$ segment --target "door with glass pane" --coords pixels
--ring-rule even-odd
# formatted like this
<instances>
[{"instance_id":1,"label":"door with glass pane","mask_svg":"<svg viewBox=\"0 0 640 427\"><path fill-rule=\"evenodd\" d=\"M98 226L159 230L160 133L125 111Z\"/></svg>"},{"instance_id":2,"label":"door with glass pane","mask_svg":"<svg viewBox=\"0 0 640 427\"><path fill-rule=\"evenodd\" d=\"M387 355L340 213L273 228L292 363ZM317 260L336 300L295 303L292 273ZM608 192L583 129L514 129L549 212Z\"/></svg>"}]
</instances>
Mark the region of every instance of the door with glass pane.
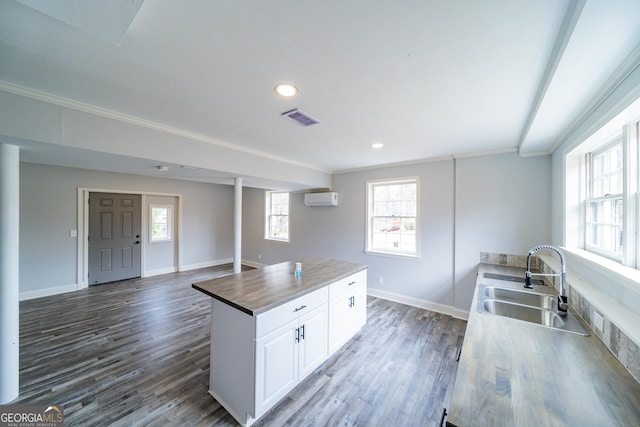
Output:
<instances>
[{"instance_id":1,"label":"door with glass pane","mask_svg":"<svg viewBox=\"0 0 640 427\"><path fill-rule=\"evenodd\" d=\"M89 272L88 283L92 285L140 277L141 271L141 195L90 192L89 201L89 258L88 262Z\"/></svg>"}]
</instances>

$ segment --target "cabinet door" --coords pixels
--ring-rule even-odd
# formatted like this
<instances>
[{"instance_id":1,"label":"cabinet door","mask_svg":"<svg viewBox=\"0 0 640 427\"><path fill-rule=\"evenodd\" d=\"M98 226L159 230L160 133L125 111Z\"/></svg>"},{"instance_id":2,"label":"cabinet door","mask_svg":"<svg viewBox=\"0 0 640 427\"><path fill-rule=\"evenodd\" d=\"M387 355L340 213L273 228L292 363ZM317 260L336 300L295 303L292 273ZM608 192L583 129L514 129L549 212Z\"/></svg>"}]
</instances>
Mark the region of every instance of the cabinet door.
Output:
<instances>
[{"instance_id":1,"label":"cabinet door","mask_svg":"<svg viewBox=\"0 0 640 427\"><path fill-rule=\"evenodd\" d=\"M268 334L256 341L256 388L255 393L256 417L260 416L263 412L274 404L296 385L298 381L298 350L297 335L298 321L297 319Z\"/></svg>"},{"instance_id":2,"label":"cabinet door","mask_svg":"<svg viewBox=\"0 0 640 427\"><path fill-rule=\"evenodd\" d=\"M329 348L331 353L337 351L349 338L352 334L353 327L351 320L351 299L352 293L346 293L330 301L330 308L329 331Z\"/></svg>"},{"instance_id":3,"label":"cabinet door","mask_svg":"<svg viewBox=\"0 0 640 427\"><path fill-rule=\"evenodd\" d=\"M367 299L366 286L360 285L337 297L331 300L329 318L329 350L330 354L336 351L351 338L366 324L366 309Z\"/></svg>"},{"instance_id":4,"label":"cabinet door","mask_svg":"<svg viewBox=\"0 0 640 427\"><path fill-rule=\"evenodd\" d=\"M361 286L354 290L353 301L351 309L353 328L352 334L356 333L366 324L367 308L367 290L365 286Z\"/></svg>"},{"instance_id":5,"label":"cabinet door","mask_svg":"<svg viewBox=\"0 0 640 427\"><path fill-rule=\"evenodd\" d=\"M328 310L326 305L315 310L300 318L299 327L300 340L299 345L299 370L300 368L299 380L301 380L309 374L323 362L325 361L328 355Z\"/></svg>"}]
</instances>

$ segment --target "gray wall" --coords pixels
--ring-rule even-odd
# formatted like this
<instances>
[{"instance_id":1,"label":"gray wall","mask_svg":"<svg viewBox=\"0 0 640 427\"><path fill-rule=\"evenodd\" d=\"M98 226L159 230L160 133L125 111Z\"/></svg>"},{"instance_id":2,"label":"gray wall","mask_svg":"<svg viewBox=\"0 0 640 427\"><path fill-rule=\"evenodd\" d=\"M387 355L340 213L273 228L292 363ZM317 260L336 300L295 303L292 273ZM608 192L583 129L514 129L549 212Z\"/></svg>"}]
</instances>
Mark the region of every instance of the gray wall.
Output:
<instances>
[{"instance_id":1,"label":"gray wall","mask_svg":"<svg viewBox=\"0 0 640 427\"><path fill-rule=\"evenodd\" d=\"M551 161L549 156L522 158L515 154L498 155L459 159L457 163L456 190L456 228L455 232L456 292L455 307L469 307L475 285L479 252L514 254L525 255L533 246L551 243Z\"/></svg>"},{"instance_id":2,"label":"gray wall","mask_svg":"<svg viewBox=\"0 0 640 427\"><path fill-rule=\"evenodd\" d=\"M369 268L369 285L372 289L412 301L438 304L468 310L480 252L525 254L530 247L550 240L550 157L521 158L513 153L374 169L334 175L333 190L339 192L339 207L305 207L302 193L292 193L290 243L264 241L264 190L245 188L243 192L243 260L268 264L310 256L323 256L366 264ZM68 231L77 228L77 187L182 195L182 264L188 268L210 264L233 257L233 187L226 186L21 163L20 290L27 292L76 284L77 244ZM366 179L420 176L420 260L415 260L364 254L365 236L365 201ZM156 269L168 267L154 262L149 265Z\"/></svg>"},{"instance_id":3,"label":"gray wall","mask_svg":"<svg viewBox=\"0 0 640 427\"><path fill-rule=\"evenodd\" d=\"M243 260L268 264L318 255L369 265L369 288L416 301L440 304L468 311L480 252L524 254L534 245L550 242L550 156L522 158L512 153L367 170L334 175L332 190L339 192L339 207L304 207L302 194L292 194L291 205L290 244L264 241L264 190L245 189L243 195ZM365 184L368 179L390 178L420 176L420 235L421 259L415 260L364 254L365 236Z\"/></svg>"},{"instance_id":4,"label":"gray wall","mask_svg":"<svg viewBox=\"0 0 640 427\"><path fill-rule=\"evenodd\" d=\"M227 186L165 179L25 163L20 163L20 293L42 291L48 288L58 288L77 284L77 239L69 236L69 232L78 228L77 207L77 187L151 193L182 194L182 265L188 268L230 259L233 255L233 187ZM172 266L168 257L165 262L170 265L149 264L154 270Z\"/></svg>"}]
</instances>

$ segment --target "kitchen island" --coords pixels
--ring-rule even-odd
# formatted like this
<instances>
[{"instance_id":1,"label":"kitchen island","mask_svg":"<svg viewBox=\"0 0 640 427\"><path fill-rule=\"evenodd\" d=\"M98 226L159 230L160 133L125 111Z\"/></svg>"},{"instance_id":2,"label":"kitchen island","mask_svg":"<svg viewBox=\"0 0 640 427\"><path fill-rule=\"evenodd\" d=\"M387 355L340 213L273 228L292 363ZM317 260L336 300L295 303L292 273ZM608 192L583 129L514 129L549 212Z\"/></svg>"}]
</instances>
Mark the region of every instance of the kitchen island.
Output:
<instances>
[{"instance_id":1,"label":"kitchen island","mask_svg":"<svg viewBox=\"0 0 640 427\"><path fill-rule=\"evenodd\" d=\"M294 276L295 262L286 262L194 284L194 288L212 297L210 372L209 392L243 426L250 426L355 334L366 322L366 289L367 275L366 266L335 260L314 257L301 259L302 271L300 276Z\"/></svg>"}]
</instances>

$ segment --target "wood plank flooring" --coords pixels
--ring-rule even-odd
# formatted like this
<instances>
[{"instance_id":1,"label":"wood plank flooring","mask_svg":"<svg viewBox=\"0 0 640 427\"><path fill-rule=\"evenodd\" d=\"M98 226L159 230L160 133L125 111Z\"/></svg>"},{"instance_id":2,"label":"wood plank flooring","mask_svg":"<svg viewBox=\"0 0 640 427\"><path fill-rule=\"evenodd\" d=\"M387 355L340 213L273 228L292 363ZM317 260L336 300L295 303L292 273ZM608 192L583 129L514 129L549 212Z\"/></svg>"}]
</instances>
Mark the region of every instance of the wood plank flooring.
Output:
<instances>
[{"instance_id":1,"label":"wood plank flooring","mask_svg":"<svg viewBox=\"0 0 640 427\"><path fill-rule=\"evenodd\" d=\"M191 288L191 283L231 273L231 265L102 285L71 293L20 302L20 396L11 404L64 406L66 426L124 426L141 425L164 426L237 426L235 420L208 394L210 297ZM359 334L329 359L258 422L255 426L435 426L449 400L455 377L457 349L462 343L466 322L444 315L375 298L368 297L368 323Z\"/></svg>"}]
</instances>

